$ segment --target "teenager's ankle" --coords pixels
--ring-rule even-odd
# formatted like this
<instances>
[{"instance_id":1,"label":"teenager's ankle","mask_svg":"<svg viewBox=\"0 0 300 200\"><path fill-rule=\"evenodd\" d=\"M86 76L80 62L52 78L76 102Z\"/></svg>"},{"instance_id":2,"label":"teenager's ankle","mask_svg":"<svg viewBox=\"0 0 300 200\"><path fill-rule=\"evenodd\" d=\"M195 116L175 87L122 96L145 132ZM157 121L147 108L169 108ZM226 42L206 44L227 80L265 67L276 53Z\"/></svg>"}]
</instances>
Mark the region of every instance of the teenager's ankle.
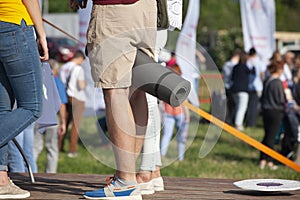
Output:
<instances>
[{"instance_id":1,"label":"teenager's ankle","mask_svg":"<svg viewBox=\"0 0 300 200\"><path fill-rule=\"evenodd\" d=\"M0 171L0 186L7 185L9 184L9 180L8 175L6 171Z\"/></svg>"},{"instance_id":2,"label":"teenager's ankle","mask_svg":"<svg viewBox=\"0 0 300 200\"><path fill-rule=\"evenodd\" d=\"M153 170L151 174L152 179L161 177L160 169L158 166L157 168L154 172Z\"/></svg>"},{"instance_id":3,"label":"teenager's ankle","mask_svg":"<svg viewBox=\"0 0 300 200\"><path fill-rule=\"evenodd\" d=\"M152 180L151 171L141 171L137 173L136 178L138 183L148 182Z\"/></svg>"}]
</instances>

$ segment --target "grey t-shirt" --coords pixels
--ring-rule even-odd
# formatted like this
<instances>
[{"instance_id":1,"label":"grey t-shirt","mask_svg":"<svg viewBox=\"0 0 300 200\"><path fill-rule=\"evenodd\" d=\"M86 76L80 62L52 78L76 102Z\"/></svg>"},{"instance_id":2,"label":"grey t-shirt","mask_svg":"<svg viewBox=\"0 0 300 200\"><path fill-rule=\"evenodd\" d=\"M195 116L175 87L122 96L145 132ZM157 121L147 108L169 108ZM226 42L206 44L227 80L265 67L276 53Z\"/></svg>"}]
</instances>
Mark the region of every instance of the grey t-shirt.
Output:
<instances>
[{"instance_id":1,"label":"grey t-shirt","mask_svg":"<svg viewBox=\"0 0 300 200\"><path fill-rule=\"evenodd\" d=\"M36 125L38 129L39 133L43 133L46 127L51 126L57 125L58 123L57 117L57 113L60 108L61 104L61 102L54 78L50 66L48 62L43 62L42 65L42 71L43 91L43 108L41 117L36 121Z\"/></svg>"}]
</instances>

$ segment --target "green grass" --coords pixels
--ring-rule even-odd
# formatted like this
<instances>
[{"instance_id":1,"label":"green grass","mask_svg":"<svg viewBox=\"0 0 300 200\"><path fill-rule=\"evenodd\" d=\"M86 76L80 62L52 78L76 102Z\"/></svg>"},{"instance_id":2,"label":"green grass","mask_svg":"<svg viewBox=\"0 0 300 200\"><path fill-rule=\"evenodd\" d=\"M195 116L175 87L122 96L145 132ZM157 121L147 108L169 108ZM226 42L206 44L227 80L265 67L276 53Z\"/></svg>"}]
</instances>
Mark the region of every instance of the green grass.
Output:
<instances>
[{"instance_id":1,"label":"green grass","mask_svg":"<svg viewBox=\"0 0 300 200\"><path fill-rule=\"evenodd\" d=\"M163 159L162 176L210 178L228 178L239 179L262 178L276 178L300 180L300 173L297 172L279 163L279 169L275 171L265 170L260 170L258 164L259 152L257 150L224 131L222 133L214 148L204 158L199 157L200 148L208 131L208 138L218 137L218 135L214 135L217 128L208 124L198 124L199 118L194 117L194 120L191 122L188 142L189 146L186 152L184 161L180 162L175 160L176 154L176 138L171 144L167 156ZM66 153L60 153L58 171L58 173L102 174L114 174L114 160L112 151L98 147L100 141L95 124L95 117L87 117L83 119L80 133L82 140L79 145L79 156L76 158L68 158ZM251 137L261 141L263 134L262 124L259 123L257 128L246 128L244 132ZM46 157L44 151L38 159L39 172L43 172L45 168Z\"/></svg>"}]
</instances>

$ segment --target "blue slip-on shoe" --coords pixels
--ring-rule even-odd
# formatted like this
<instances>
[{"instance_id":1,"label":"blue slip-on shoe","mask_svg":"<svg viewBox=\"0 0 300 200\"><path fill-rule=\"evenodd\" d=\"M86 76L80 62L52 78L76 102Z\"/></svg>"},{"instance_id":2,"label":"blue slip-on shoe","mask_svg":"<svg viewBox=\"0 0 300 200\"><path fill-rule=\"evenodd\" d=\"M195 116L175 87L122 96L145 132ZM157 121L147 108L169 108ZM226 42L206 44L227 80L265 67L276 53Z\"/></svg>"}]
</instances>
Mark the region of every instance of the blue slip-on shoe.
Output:
<instances>
[{"instance_id":1,"label":"blue slip-on shoe","mask_svg":"<svg viewBox=\"0 0 300 200\"><path fill-rule=\"evenodd\" d=\"M116 178L112 177L113 178L109 178L109 183L104 188L97 190L87 192L83 195L86 199L101 200L142 200L140 189L138 185L133 185L121 187L116 187L115 184Z\"/></svg>"}]
</instances>

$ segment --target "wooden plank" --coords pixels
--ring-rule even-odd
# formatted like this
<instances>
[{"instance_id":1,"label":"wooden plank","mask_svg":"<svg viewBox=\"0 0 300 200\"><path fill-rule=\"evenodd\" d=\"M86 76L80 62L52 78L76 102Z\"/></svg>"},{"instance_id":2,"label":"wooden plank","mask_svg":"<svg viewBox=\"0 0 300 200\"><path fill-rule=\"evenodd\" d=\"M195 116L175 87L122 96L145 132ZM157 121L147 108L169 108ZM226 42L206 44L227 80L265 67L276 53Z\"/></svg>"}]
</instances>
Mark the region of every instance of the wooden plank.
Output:
<instances>
[{"instance_id":1,"label":"wooden plank","mask_svg":"<svg viewBox=\"0 0 300 200\"><path fill-rule=\"evenodd\" d=\"M300 199L300 190L287 192L267 193L247 191L236 188L232 183L237 180L225 179L215 179L193 178L163 177L165 182L165 191L159 192L152 195L147 195L143 196L143 200L154 200L193 199L201 200L224 199L247 199L252 200L260 199L269 200L278 199L282 200L293 199ZM15 173L10 175L13 181L19 186L31 192L31 197L27 199L37 199L41 200L45 199L50 200L56 200L83 199L83 195L85 191L94 190L104 186L107 175L75 174L35 174L36 183L31 183L27 174L17 174Z\"/></svg>"}]
</instances>

